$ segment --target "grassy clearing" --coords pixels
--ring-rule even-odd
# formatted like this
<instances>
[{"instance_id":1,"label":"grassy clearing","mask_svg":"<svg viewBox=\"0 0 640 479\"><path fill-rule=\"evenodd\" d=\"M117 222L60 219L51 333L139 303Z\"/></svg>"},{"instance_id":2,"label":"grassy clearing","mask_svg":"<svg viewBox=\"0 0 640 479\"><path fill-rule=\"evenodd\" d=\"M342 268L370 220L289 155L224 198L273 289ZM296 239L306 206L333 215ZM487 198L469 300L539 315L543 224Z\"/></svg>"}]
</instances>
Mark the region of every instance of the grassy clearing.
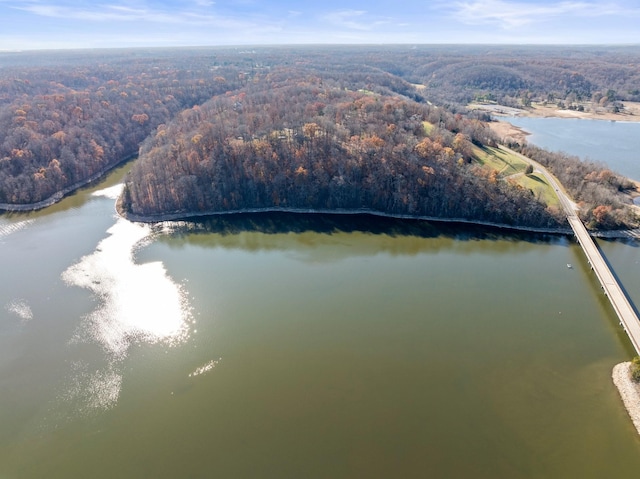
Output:
<instances>
[{"instance_id":1,"label":"grassy clearing","mask_svg":"<svg viewBox=\"0 0 640 479\"><path fill-rule=\"evenodd\" d=\"M474 147L474 156L478 162L486 168L498 171L500 177L516 184L526 189L531 190L537 199L548 206L560 208L560 203L553 188L547 182L545 178L541 175L534 173L527 175L525 173L528 163L517 156L507 152L494 148L487 147L483 148Z\"/></svg>"},{"instance_id":2,"label":"grassy clearing","mask_svg":"<svg viewBox=\"0 0 640 479\"><path fill-rule=\"evenodd\" d=\"M480 163L484 166L498 171L500 176L504 177L524 172L528 164L523 160L517 156L496 148L486 147L484 148L474 147L474 155L478 161Z\"/></svg>"},{"instance_id":3,"label":"grassy clearing","mask_svg":"<svg viewBox=\"0 0 640 479\"><path fill-rule=\"evenodd\" d=\"M548 206L551 206L560 209L561 207L558 197L553 189L542 175L535 173L527 175L523 174L512 178L510 181L514 181L521 186L532 191L537 199Z\"/></svg>"}]
</instances>

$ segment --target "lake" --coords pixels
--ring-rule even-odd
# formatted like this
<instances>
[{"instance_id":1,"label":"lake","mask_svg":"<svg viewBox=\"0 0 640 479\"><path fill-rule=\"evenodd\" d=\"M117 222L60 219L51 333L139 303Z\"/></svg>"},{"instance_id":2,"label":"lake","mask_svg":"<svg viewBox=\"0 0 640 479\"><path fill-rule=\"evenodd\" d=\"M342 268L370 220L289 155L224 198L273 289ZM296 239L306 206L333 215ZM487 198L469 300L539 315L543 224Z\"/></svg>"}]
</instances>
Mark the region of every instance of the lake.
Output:
<instances>
[{"instance_id":1,"label":"lake","mask_svg":"<svg viewBox=\"0 0 640 479\"><path fill-rule=\"evenodd\" d=\"M481 478L634 477L640 467L640 440L610 379L612 367L635 354L578 246L567 237L508 234L493 230L366 218L249 216L147 226L116 218L114 204L126 166L97 183L38 213L0 215L0 478L227 477L235 478L468 477ZM603 241L599 244L637 305L640 300L640 257L637 243Z\"/></svg>"},{"instance_id":2,"label":"lake","mask_svg":"<svg viewBox=\"0 0 640 479\"><path fill-rule=\"evenodd\" d=\"M527 141L552 151L563 151L593 161L601 162L618 172L630 178L640 181L640 122L625 122L583 119L559 118L509 117L505 120L531 133Z\"/></svg>"}]
</instances>

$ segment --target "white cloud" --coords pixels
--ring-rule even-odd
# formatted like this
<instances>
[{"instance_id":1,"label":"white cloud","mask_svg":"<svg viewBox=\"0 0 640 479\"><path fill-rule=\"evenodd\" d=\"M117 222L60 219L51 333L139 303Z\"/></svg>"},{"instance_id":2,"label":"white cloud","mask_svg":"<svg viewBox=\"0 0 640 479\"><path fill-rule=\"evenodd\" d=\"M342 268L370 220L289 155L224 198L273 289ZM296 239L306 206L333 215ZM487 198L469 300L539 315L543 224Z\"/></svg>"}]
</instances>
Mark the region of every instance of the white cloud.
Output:
<instances>
[{"instance_id":1,"label":"white cloud","mask_svg":"<svg viewBox=\"0 0 640 479\"><path fill-rule=\"evenodd\" d=\"M78 8L66 6L62 6L35 4L30 4L20 7L15 8L37 15L46 17L72 19L88 21L147 21L165 23L180 23L182 15L175 15L163 12L117 5L96 6L93 8Z\"/></svg>"},{"instance_id":2,"label":"white cloud","mask_svg":"<svg viewBox=\"0 0 640 479\"><path fill-rule=\"evenodd\" d=\"M388 20L376 20L370 19L368 12L361 10L340 10L324 15L323 19L336 26L354 30L366 31L371 30L379 26L390 23Z\"/></svg>"},{"instance_id":3,"label":"white cloud","mask_svg":"<svg viewBox=\"0 0 640 479\"><path fill-rule=\"evenodd\" d=\"M257 22L250 19L211 14L203 14L202 7L212 6L216 2L205 0L196 0L195 3L199 8L177 10L173 11L147 7L143 3L134 7L127 4L103 4L71 3L55 5L29 1L17 3L13 2L12 8L43 17L85 21L90 22L144 22L164 24L202 26L211 26L219 28L237 29L258 28ZM263 24L262 28L269 27Z\"/></svg>"},{"instance_id":4,"label":"white cloud","mask_svg":"<svg viewBox=\"0 0 640 479\"><path fill-rule=\"evenodd\" d=\"M567 1L547 3L529 3L504 0L474 0L470 1L458 1L451 5L452 17L464 23L471 24L497 24L505 28L514 28L555 18L564 17L587 17L640 15L640 9L626 7L617 3L609 3L578 1Z\"/></svg>"},{"instance_id":5,"label":"white cloud","mask_svg":"<svg viewBox=\"0 0 640 479\"><path fill-rule=\"evenodd\" d=\"M68 48L72 43L86 47L112 45L124 46L165 45L329 42L334 43L440 43L471 42L508 43L517 42L548 43L554 41L613 43L637 43L640 30L634 26L640 16L640 0L481 0L413 0L406 2L401 10L385 11L387 2L372 2L366 7L344 0L341 7L332 11L328 5L282 2L271 0L189 0L178 2L151 0L99 0L95 3L81 0L0 0L1 15L9 12L0 35L1 49L33 48L34 42L43 47ZM64 35L60 35L61 27L73 23L74 28L64 28ZM563 28L550 28L553 22ZM589 28L597 20L598 28Z\"/></svg>"}]
</instances>

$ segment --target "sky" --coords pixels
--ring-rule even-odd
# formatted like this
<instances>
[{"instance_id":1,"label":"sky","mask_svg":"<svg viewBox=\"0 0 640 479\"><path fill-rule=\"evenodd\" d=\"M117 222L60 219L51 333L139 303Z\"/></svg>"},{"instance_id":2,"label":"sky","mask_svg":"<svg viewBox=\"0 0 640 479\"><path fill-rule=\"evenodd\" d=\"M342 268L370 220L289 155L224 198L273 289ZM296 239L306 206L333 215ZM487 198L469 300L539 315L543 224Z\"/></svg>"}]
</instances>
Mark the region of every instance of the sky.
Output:
<instances>
[{"instance_id":1,"label":"sky","mask_svg":"<svg viewBox=\"0 0 640 479\"><path fill-rule=\"evenodd\" d=\"M0 0L0 50L136 47L298 44L454 44L477 43L500 44L640 44L640 0L345 0L294 1L285 0L104 0L96 2L73 0Z\"/></svg>"}]
</instances>

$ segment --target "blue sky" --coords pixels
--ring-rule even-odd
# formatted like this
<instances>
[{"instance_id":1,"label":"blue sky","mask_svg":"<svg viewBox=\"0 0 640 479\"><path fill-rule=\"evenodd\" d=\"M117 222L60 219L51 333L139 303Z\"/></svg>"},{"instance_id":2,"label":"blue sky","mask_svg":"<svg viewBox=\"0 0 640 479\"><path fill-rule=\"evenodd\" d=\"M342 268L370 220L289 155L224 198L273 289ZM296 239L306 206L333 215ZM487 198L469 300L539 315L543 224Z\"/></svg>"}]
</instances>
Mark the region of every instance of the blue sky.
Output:
<instances>
[{"instance_id":1,"label":"blue sky","mask_svg":"<svg viewBox=\"0 0 640 479\"><path fill-rule=\"evenodd\" d=\"M640 0L410 0L406 1L350 0L291 1L259 0L107 0L95 2L72 0L0 0L0 50L112 47L333 43L361 44L366 43L418 43L605 44L640 44Z\"/></svg>"}]
</instances>

